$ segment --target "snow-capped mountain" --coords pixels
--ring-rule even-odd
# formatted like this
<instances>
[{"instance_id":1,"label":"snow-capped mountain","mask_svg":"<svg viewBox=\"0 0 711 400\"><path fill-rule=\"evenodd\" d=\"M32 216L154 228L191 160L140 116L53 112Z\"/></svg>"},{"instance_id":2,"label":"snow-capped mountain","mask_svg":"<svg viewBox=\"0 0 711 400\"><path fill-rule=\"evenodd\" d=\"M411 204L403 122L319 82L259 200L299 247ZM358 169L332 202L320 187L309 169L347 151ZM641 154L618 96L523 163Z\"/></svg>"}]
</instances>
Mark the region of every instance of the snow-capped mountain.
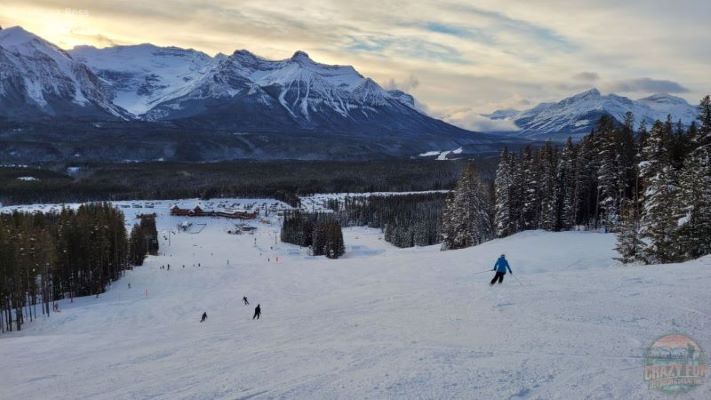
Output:
<instances>
[{"instance_id":1,"label":"snow-capped mountain","mask_svg":"<svg viewBox=\"0 0 711 400\"><path fill-rule=\"evenodd\" d=\"M76 61L65 51L31 33L19 27L0 30L0 116L20 119L35 118L44 116L97 118L108 119L124 119L128 114L120 107L112 103L112 94L101 80L84 64Z\"/></svg>"},{"instance_id":2,"label":"snow-capped mountain","mask_svg":"<svg viewBox=\"0 0 711 400\"><path fill-rule=\"evenodd\" d=\"M504 142L512 146L524 140L468 131L431 117L420 111L411 95L399 90L386 90L373 80L360 74L351 66L320 64L300 50L284 60L268 60L241 49L230 55L219 54L213 57L195 50L146 44L98 49L81 45L67 52L17 26L0 32L0 157L12 161L98 160L152 159L215 160L242 158L277 159L361 159L391 157L411 157L435 149L462 149L465 154L497 153Z\"/></svg>"},{"instance_id":3,"label":"snow-capped mountain","mask_svg":"<svg viewBox=\"0 0 711 400\"><path fill-rule=\"evenodd\" d=\"M363 76L351 66L328 65L315 62L305 52L297 51L288 59L272 61L255 55L246 50L239 50L230 55L219 54L213 57L195 50L146 44L98 49L91 46L78 46L68 52L18 27L0 31L1 114L9 118L62 117L128 118L147 121L177 121L183 125L265 132L290 132L297 131L370 134L391 133L408 135L453 133L460 134L468 132L426 115L418 110L412 96L399 90L386 90L371 79Z\"/></svg>"},{"instance_id":4,"label":"snow-capped mountain","mask_svg":"<svg viewBox=\"0 0 711 400\"><path fill-rule=\"evenodd\" d=\"M298 51L289 59L273 61L259 57L246 50L239 50L228 56L220 54L213 58L199 52L174 48L160 48L150 45L140 45L99 49L83 46L70 51L75 58L83 61L111 85L116 94L114 102L143 119L151 121L198 119L202 125L207 120L213 126L255 130L292 130L296 129L349 131L419 131L458 130L451 126L423 115L416 110L412 96L399 90L386 91L374 81L361 75L351 66L327 65L315 62L304 52Z\"/></svg>"},{"instance_id":5,"label":"snow-capped mountain","mask_svg":"<svg viewBox=\"0 0 711 400\"><path fill-rule=\"evenodd\" d=\"M696 108L687 103L684 99L666 94L658 94L636 100L613 94L603 95L596 89L591 89L554 103L542 103L530 109L523 111L509 110L500 110L486 116L492 119L507 119L513 121L521 130L518 134L530 137L544 139L564 140L569 136L579 138L589 133L602 115L609 115L621 123L629 110L633 113L637 124L643 121L650 125L656 120L666 120L667 115L671 115L674 122L680 120L685 124L690 124L697 116Z\"/></svg>"},{"instance_id":6,"label":"snow-capped mountain","mask_svg":"<svg viewBox=\"0 0 711 400\"><path fill-rule=\"evenodd\" d=\"M143 44L131 46L118 46L100 49L90 46L77 46L68 52L73 58L86 64L100 77L109 83L114 95L113 103L136 115L140 115L145 113L156 104L170 97L171 93L198 79L207 71L213 60L209 55L195 50L172 47L160 47L150 44Z\"/></svg>"},{"instance_id":7,"label":"snow-capped mountain","mask_svg":"<svg viewBox=\"0 0 711 400\"><path fill-rule=\"evenodd\" d=\"M274 61L264 59L244 50L239 50L229 56L218 56L204 75L172 93L173 98L167 99L157 104L144 115L148 120L171 120L189 118L207 118L214 124L244 129L272 128L318 130L344 132L372 132L433 133L459 130L454 127L420 113L414 107L414 99L402 91L387 91L370 78L363 77L351 66L326 65L315 62L306 53L298 51L289 59Z\"/></svg>"},{"instance_id":8,"label":"snow-capped mountain","mask_svg":"<svg viewBox=\"0 0 711 400\"><path fill-rule=\"evenodd\" d=\"M689 104L685 99L667 94L655 94L636 101L648 107L655 112L647 115L647 122L653 121L658 119L664 121L669 113L675 122L679 120L688 125L698 117L698 108Z\"/></svg>"}]
</instances>

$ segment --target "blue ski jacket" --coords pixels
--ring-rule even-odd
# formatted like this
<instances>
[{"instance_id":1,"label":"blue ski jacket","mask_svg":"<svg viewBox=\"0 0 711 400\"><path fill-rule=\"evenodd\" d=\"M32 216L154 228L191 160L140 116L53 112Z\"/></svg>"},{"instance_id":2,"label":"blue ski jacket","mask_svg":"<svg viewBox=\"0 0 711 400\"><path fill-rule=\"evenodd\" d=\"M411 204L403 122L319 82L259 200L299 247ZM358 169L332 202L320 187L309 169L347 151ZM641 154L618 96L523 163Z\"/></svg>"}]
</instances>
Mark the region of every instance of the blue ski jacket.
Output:
<instances>
[{"instance_id":1,"label":"blue ski jacket","mask_svg":"<svg viewBox=\"0 0 711 400\"><path fill-rule=\"evenodd\" d=\"M508 263L506 259L502 256L503 257L499 257L494 266L494 270L498 272L503 273L505 274L508 268L508 272L512 273L512 272Z\"/></svg>"}]
</instances>

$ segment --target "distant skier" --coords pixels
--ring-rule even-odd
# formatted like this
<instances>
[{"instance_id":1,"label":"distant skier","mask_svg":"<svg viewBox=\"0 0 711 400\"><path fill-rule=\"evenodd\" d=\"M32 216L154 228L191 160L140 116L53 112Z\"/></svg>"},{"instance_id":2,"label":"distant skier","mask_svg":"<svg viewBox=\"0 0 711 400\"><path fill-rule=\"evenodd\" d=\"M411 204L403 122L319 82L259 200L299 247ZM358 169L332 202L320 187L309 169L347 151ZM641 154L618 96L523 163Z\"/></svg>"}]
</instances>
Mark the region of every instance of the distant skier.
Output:
<instances>
[{"instance_id":1,"label":"distant skier","mask_svg":"<svg viewBox=\"0 0 711 400\"><path fill-rule=\"evenodd\" d=\"M255 309L254 316L253 315L253 320L256 319L260 319L261 313L261 309L260 304L258 304Z\"/></svg>"},{"instance_id":2,"label":"distant skier","mask_svg":"<svg viewBox=\"0 0 711 400\"><path fill-rule=\"evenodd\" d=\"M245 296L244 295L243 300L244 305L248 305L250 304L247 297Z\"/></svg>"},{"instance_id":3,"label":"distant skier","mask_svg":"<svg viewBox=\"0 0 711 400\"><path fill-rule=\"evenodd\" d=\"M512 274L509 264L505 258L503 253L496 262L492 271L496 271L495 277L491 280L490 285L494 285L497 281L500 285L503 281L504 276L508 268L508 272Z\"/></svg>"},{"instance_id":4,"label":"distant skier","mask_svg":"<svg viewBox=\"0 0 711 400\"><path fill-rule=\"evenodd\" d=\"M207 320L207 314L205 311L202 315L201 321L200 321L201 323Z\"/></svg>"}]
</instances>

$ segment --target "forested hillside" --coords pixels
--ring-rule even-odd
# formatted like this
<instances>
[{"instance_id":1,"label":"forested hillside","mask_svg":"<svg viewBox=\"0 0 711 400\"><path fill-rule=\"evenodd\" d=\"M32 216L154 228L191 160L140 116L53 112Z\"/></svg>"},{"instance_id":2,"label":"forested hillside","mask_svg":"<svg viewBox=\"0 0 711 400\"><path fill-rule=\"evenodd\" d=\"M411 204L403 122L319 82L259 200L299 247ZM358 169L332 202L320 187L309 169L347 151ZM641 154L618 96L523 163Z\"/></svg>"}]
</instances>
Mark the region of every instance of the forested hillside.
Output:
<instances>
[{"instance_id":1,"label":"forested hillside","mask_svg":"<svg viewBox=\"0 0 711 400\"><path fill-rule=\"evenodd\" d=\"M711 223L711 102L708 96L700 102L698 122L686 127L669 119L655 122L649 131L643 122L635 130L634 115L628 112L623 126L618 126L606 117L601 118L592 133L576 144L569 140L561 150L549 142L538 150L528 147L517 153L502 152L496 178L495 233L500 238L525 229L543 229L555 231L575 229L602 229L619 233L619 251L623 262L661 263L682 261L710 253Z\"/></svg>"},{"instance_id":2,"label":"forested hillside","mask_svg":"<svg viewBox=\"0 0 711 400\"><path fill-rule=\"evenodd\" d=\"M126 232L123 212L106 203L84 204L75 209L65 208L59 212L45 213L24 213L0 214L0 327L0 331L11 330L20 330L27 320L31 321L38 316L37 305L40 314L48 316L55 308L50 311L50 304L57 300L103 293L109 285L121 277L124 271L134 265L141 265L147 254L157 254L158 246L155 218L144 218L133 230L130 239Z\"/></svg>"}]
</instances>

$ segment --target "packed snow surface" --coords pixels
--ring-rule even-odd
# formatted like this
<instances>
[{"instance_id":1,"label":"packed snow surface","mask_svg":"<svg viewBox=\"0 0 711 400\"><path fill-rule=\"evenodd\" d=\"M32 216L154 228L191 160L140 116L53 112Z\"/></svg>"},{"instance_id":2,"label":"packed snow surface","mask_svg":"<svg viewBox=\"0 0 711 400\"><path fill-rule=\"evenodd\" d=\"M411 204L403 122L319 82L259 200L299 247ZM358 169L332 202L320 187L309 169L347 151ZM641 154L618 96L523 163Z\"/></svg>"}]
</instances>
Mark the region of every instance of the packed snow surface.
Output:
<instances>
[{"instance_id":1,"label":"packed snow surface","mask_svg":"<svg viewBox=\"0 0 711 400\"><path fill-rule=\"evenodd\" d=\"M0 398L5 399L459 399L659 399L667 397L648 389L643 379L644 350L657 338L676 331L693 337L705 350L711 350L709 291L711 284L711 257L678 265L620 267L613 259L614 235L601 233L529 231L464 250L441 252L437 246L398 250L382 240L380 231L364 228L344 229L347 253L339 260L308 256L304 249L274 241L278 234L278 216L248 223L258 228L254 234L230 235L236 221L214 218L188 218L189 222L206 226L187 234L176 229L187 218L167 216L169 202L126 202L127 224L149 204L158 215L161 255L148 258L144 266L133 269L100 296L61 301L61 312L25 325L26 329L0 336L0 359L5 360L0 377ZM515 275L507 275L502 286L488 287L492 265L500 253L506 253ZM711 384L707 383L682 398L711 399ZM255 304L262 306L262 320L251 320ZM203 311L209 313L207 322L198 322ZM242 305L242 296L248 296L251 306ZM183 201L183 207L198 201ZM159 268L170 263L170 271Z\"/></svg>"}]
</instances>

